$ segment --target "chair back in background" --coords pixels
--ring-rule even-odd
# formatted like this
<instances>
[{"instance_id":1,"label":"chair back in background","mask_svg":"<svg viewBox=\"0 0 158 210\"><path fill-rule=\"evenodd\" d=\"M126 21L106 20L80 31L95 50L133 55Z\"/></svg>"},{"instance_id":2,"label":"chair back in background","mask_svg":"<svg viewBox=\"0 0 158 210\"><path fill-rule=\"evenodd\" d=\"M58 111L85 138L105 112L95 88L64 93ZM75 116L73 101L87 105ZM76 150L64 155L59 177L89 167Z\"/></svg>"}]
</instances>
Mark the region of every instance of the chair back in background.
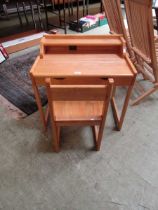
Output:
<instances>
[{"instance_id":1,"label":"chair back in background","mask_svg":"<svg viewBox=\"0 0 158 210\"><path fill-rule=\"evenodd\" d=\"M158 72L156 54L154 39L153 19L152 18L152 0L125 0L125 5L126 13L131 41L132 49L135 53L136 56L140 63L140 59L142 59L142 63L147 63L151 68L152 69L147 68L150 73L153 73L155 81L156 83L158 80Z\"/></svg>"},{"instance_id":2,"label":"chair back in background","mask_svg":"<svg viewBox=\"0 0 158 210\"><path fill-rule=\"evenodd\" d=\"M126 42L127 48L127 50L129 54L130 58L134 59L134 55L131 49L131 47L130 42L128 37L126 28L125 28L123 16L121 6L120 0L102 0L103 5L108 22L109 28L110 28L110 32L114 34L122 34Z\"/></svg>"},{"instance_id":3,"label":"chair back in background","mask_svg":"<svg viewBox=\"0 0 158 210\"><path fill-rule=\"evenodd\" d=\"M108 22L111 33L121 34L124 35L125 31L125 30L124 26L121 12L121 8L118 5L118 4L117 0L102 0L103 5L105 12Z\"/></svg>"}]
</instances>

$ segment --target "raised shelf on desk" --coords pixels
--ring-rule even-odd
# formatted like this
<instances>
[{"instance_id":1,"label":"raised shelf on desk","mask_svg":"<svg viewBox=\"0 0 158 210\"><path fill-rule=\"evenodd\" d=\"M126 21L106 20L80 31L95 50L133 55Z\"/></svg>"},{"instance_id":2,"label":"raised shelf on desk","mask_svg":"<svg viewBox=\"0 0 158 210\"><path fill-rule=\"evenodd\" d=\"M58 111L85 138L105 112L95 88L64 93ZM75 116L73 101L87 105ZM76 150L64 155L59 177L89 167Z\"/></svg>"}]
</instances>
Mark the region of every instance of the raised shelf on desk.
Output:
<instances>
[{"instance_id":1,"label":"raised shelf on desk","mask_svg":"<svg viewBox=\"0 0 158 210\"><path fill-rule=\"evenodd\" d=\"M45 35L41 41L40 56L42 59L45 55L50 54L64 53L67 54L90 54L88 53L97 54L105 53L112 54L117 54L121 56L123 56L123 51L125 42L124 41L122 37L123 36L117 35L83 35Z\"/></svg>"}]
</instances>

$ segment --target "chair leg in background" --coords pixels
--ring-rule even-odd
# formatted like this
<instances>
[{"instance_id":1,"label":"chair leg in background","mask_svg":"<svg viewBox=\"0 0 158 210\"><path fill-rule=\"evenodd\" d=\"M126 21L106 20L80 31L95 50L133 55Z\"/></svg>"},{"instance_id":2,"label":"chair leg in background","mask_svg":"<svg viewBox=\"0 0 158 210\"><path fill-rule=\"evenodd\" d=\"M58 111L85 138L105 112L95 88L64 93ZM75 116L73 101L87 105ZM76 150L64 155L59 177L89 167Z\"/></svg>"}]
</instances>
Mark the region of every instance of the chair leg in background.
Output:
<instances>
[{"instance_id":1,"label":"chair leg in background","mask_svg":"<svg viewBox=\"0 0 158 210\"><path fill-rule=\"evenodd\" d=\"M145 92L135 100L133 101L132 101L131 105L133 106L138 104L148 96L157 91L158 89L158 84L155 84L155 86L149 90Z\"/></svg>"}]
</instances>

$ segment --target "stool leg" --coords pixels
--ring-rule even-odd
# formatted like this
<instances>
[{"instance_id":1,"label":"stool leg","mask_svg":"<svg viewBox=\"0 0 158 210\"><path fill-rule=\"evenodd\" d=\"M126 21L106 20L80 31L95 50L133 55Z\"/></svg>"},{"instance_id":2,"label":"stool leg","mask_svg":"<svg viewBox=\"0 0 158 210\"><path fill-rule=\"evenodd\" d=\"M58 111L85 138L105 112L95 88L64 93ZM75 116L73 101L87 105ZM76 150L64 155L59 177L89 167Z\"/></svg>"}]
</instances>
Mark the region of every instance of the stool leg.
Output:
<instances>
[{"instance_id":1,"label":"stool leg","mask_svg":"<svg viewBox=\"0 0 158 210\"><path fill-rule=\"evenodd\" d=\"M25 18L27 25L29 24L28 17L27 19L26 9L25 2L22 2L22 5Z\"/></svg>"},{"instance_id":2,"label":"stool leg","mask_svg":"<svg viewBox=\"0 0 158 210\"><path fill-rule=\"evenodd\" d=\"M89 12L89 0L87 0L86 7L86 13L88 16Z\"/></svg>"},{"instance_id":3,"label":"stool leg","mask_svg":"<svg viewBox=\"0 0 158 210\"><path fill-rule=\"evenodd\" d=\"M64 19L64 30L65 34L67 34L66 23L66 17L65 4L65 0L63 0L63 5L64 9L63 7Z\"/></svg>"},{"instance_id":4,"label":"stool leg","mask_svg":"<svg viewBox=\"0 0 158 210\"><path fill-rule=\"evenodd\" d=\"M36 29L37 27L35 19L34 10L32 3L32 1L31 0L29 1L31 12L32 20L34 24L34 28Z\"/></svg>"},{"instance_id":5,"label":"stool leg","mask_svg":"<svg viewBox=\"0 0 158 210\"><path fill-rule=\"evenodd\" d=\"M83 0L83 16L85 16L85 0Z\"/></svg>"},{"instance_id":6,"label":"stool leg","mask_svg":"<svg viewBox=\"0 0 158 210\"><path fill-rule=\"evenodd\" d=\"M20 14L19 3L17 2L16 4L18 17L19 19L20 25L23 26L22 20Z\"/></svg>"}]
</instances>

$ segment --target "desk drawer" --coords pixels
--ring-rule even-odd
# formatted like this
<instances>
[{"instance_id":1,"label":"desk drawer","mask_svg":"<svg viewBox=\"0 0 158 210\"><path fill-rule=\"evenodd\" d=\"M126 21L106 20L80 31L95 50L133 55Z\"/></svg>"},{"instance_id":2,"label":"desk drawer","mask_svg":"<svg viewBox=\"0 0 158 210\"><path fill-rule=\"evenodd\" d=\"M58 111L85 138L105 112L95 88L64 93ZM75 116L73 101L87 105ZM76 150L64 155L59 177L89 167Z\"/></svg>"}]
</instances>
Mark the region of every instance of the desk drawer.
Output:
<instances>
[{"instance_id":1,"label":"desk drawer","mask_svg":"<svg viewBox=\"0 0 158 210\"><path fill-rule=\"evenodd\" d=\"M58 78L51 78L53 84L84 84L104 84L106 78L94 77L60 77ZM131 85L133 81L133 77L132 77L126 76L128 77L113 77L115 86L127 86ZM45 78L47 77L36 77L35 80L37 85L41 86L45 85Z\"/></svg>"},{"instance_id":2,"label":"desk drawer","mask_svg":"<svg viewBox=\"0 0 158 210\"><path fill-rule=\"evenodd\" d=\"M73 84L71 85L80 84L96 84L94 85L101 84L105 84L105 82L106 78L92 77L60 77L58 78L51 78L53 84ZM35 78L36 82L37 85L41 85L41 86L45 84L45 78L47 77L37 77Z\"/></svg>"}]
</instances>

